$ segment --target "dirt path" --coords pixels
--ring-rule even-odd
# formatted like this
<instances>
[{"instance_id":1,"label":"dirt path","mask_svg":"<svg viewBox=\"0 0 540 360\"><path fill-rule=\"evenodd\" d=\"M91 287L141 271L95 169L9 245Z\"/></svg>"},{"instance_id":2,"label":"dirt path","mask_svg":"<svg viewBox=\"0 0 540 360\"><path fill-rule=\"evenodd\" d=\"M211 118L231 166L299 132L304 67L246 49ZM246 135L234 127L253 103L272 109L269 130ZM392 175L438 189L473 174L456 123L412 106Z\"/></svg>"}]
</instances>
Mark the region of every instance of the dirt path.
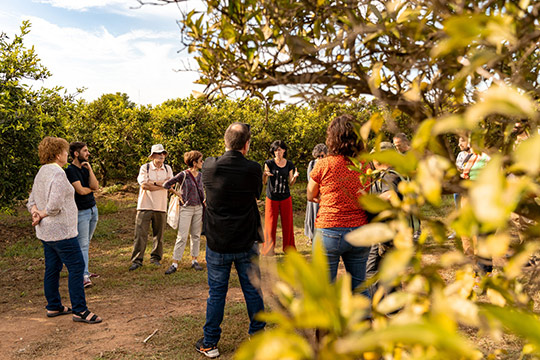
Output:
<instances>
[{"instance_id":1,"label":"dirt path","mask_svg":"<svg viewBox=\"0 0 540 360\"><path fill-rule=\"evenodd\" d=\"M205 286L165 288L162 292L154 292L142 294L132 291L114 295L103 296L101 299L89 298L93 310L105 319L102 324L90 325L73 322L69 315L52 318L45 317L45 309L30 303L18 310L0 314L0 359L27 359L31 358L50 359L89 359L98 358L107 353L128 354L135 353L151 355L154 351L151 338L146 345L142 341L157 329L163 331L163 320L170 317L178 317L186 315L199 314L204 311L207 290ZM236 288L231 288L228 295L227 302L243 301L241 291ZM200 358L194 352L194 358ZM73 339L80 338L79 342Z\"/></svg>"}]
</instances>

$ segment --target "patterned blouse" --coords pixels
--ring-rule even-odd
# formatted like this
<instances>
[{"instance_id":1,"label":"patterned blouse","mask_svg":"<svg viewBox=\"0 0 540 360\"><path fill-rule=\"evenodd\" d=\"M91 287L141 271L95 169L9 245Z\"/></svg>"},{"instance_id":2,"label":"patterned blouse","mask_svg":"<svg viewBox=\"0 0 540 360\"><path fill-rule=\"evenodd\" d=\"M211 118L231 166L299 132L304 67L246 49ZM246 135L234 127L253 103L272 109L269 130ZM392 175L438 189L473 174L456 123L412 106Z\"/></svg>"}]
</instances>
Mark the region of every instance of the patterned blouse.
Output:
<instances>
[{"instance_id":1,"label":"patterned blouse","mask_svg":"<svg viewBox=\"0 0 540 360\"><path fill-rule=\"evenodd\" d=\"M39 210L45 210L48 216L42 219L36 227L36 237L41 240L46 241L55 241L64 240L76 237L78 233L77 226L78 211L74 197L74 188L68 180L66 174L62 168L55 163L51 163L42 166L35 177L32 189L27 205L29 212L35 204Z\"/></svg>"},{"instance_id":2,"label":"patterned blouse","mask_svg":"<svg viewBox=\"0 0 540 360\"><path fill-rule=\"evenodd\" d=\"M318 160L310 175L312 180L319 184L320 200L320 205L315 224L316 228L351 227L358 227L367 224L367 217L358 200L362 192L366 191L369 185L360 181L360 173L349 169L350 161L343 156L339 155L332 155Z\"/></svg>"},{"instance_id":3,"label":"patterned blouse","mask_svg":"<svg viewBox=\"0 0 540 360\"><path fill-rule=\"evenodd\" d=\"M201 199L204 200L205 198L203 188L202 179L202 175L200 171L196 177L189 174L189 170L184 170L163 184L163 188L167 189L171 188L174 184L178 183L181 184L181 188L182 200L184 202L184 206L193 206L202 205ZM192 180L195 179L195 182Z\"/></svg>"}]
</instances>

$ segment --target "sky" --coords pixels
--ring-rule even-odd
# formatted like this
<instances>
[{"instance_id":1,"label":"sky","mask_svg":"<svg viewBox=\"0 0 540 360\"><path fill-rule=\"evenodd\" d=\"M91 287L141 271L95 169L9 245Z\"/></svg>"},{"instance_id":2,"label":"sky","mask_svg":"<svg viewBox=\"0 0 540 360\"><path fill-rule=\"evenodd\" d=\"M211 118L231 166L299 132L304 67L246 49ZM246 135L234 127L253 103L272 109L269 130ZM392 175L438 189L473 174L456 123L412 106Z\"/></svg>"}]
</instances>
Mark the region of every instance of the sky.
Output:
<instances>
[{"instance_id":1,"label":"sky","mask_svg":"<svg viewBox=\"0 0 540 360\"><path fill-rule=\"evenodd\" d=\"M23 20L29 20L32 24L30 33L26 36L24 42L27 47L34 46L41 63L53 74L47 80L33 84L34 88L60 86L72 94L79 88L86 88L81 97L89 101L95 100L103 94L120 92L127 93L131 101L143 105L157 105L168 99L188 97L194 91L202 92L204 87L194 83L198 78L198 73L191 71L176 71L189 66L196 69L196 64L181 44L180 30L176 22L180 17L180 11L176 4L160 6L147 5L140 7L136 0L0 0L0 31L5 33L12 39L18 32ZM185 3L178 6L186 7Z\"/></svg>"}]
</instances>

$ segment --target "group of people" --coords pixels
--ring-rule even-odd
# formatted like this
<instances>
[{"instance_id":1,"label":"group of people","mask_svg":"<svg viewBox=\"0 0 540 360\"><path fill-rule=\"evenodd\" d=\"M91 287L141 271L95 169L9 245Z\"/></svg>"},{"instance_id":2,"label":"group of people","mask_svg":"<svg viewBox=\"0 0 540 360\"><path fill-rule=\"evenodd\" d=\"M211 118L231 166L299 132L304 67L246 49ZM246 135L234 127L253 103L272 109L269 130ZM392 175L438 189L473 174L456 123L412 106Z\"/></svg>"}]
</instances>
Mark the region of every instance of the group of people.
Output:
<instances>
[{"instance_id":1,"label":"group of people","mask_svg":"<svg viewBox=\"0 0 540 360\"><path fill-rule=\"evenodd\" d=\"M103 320L87 308L84 287L91 286L91 277L96 275L88 272L89 244L97 224L98 214L93 192L98 189L99 185L88 161L89 152L86 144L78 142L70 144L62 138L45 137L38 146L39 158L42 166L36 175L27 205L32 217L32 224L36 229L36 237L42 241L45 259L44 291L47 302L47 317L54 317L62 315L72 314L73 321L91 324L99 323ZM59 290L59 277L64 264L68 270L68 285L71 304L71 308L63 305ZM67 164L69 151L73 159L72 163L64 172L63 167Z\"/></svg>"},{"instance_id":2,"label":"group of people","mask_svg":"<svg viewBox=\"0 0 540 360\"><path fill-rule=\"evenodd\" d=\"M255 260L260 254L273 256L276 243L277 218L281 215L284 252L295 248L291 195L290 188L299 176L293 163L286 158L287 145L281 140L273 142L270 148L271 158L261 165L246 158L250 147L251 131L249 125L237 122L230 125L225 132L225 153L221 156L204 159L201 152L191 151L184 154L184 161L189 168L174 175L170 166L165 163L167 152L161 144L152 145L148 163L141 166L137 180L140 184L135 225L135 235L130 272L142 266L150 226L152 227L153 243L150 262L160 267L163 256L163 235L167 218L168 191L179 197L181 208L172 263L164 273L168 275L177 272L187 241L190 237L191 267L195 270L204 270L198 261L201 231L205 231L207 275L209 290L203 336L195 345L197 351L211 358L219 356L218 348L230 273L234 263L244 295L250 320L249 335L264 329L265 323L255 318L256 313L265 310L262 293L253 277L260 277L260 270ZM43 243L46 261L45 278L45 295L47 299L47 317L72 313L74 321L96 323L102 320L87 309L84 296L84 286L92 275L88 270L88 244L97 223L97 210L93 193L99 186L88 161L88 148L82 143L67 144L63 139L47 137L39 145L39 156L43 165L36 176L28 204L37 236ZM335 280L341 259L351 277L353 290L378 271L378 264L391 243L369 247L353 246L345 240L346 234L368 223L369 217L357 200L362 194L371 193L388 200L393 196L401 197L397 186L405 179L388 165L375 161L360 168L364 175L371 166L381 174L373 181L350 169L351 159L366 149L354 130L355 119L349 115L341 115L332 120L327 129L326 143L316 145L308 169L307 200L305 234L313 242L321 241L328 259L330 281ZM73 309L62 305L58 289L59 274L63 263L69 270L69 291ZM397 134L392 141L380 143L380 151L394 149L404 153L410 149L405 134ZM257 203L264 183L266 187L264 231ZM473 178L478 165L462 166L464 175ZM74 161L65 172L61 169L67 162L68 146ZM475 164L483 163L483 155L477 153ZM366 289L363 294L370 297L370 292Z\"/></svg>"}]
</instances>

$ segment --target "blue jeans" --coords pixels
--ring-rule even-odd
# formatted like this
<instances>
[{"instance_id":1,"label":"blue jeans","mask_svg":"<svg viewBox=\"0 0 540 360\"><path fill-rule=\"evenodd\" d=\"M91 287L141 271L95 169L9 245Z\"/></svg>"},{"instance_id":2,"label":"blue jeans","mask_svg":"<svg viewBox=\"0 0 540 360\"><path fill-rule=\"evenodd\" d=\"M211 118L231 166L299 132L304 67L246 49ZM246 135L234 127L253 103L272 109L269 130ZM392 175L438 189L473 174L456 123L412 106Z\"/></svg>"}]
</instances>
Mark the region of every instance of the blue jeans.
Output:
<instances>
[{"instance_id":1,"label":"blue jeans","mask_svg":"<svg viewBox=\"0 0 540 360\"><path fill-rule=\"evenodd\" d=\"M461 195L459 193L455 193L453 194L455 206L456 209L460 209L460 205Z\"/></svg>"},{"instance_id":2,"label":"blue jeans","mask_svg":"<svg viewBox=\"0 0 540 360\"><path fill-rule=\"evenodd\" d=\"M88 269L89 255L89 244L92 237L94 233L98 220L98 210L96 205L91 208L78 211L78 234L77 238L84 260L84 275L91 275Z\"/></svg>"},{"instance_id":3,"label":"blue jeans","mask_svg":"<svg viewBox=\"0 0 540 360\"><path fill-rule=\"evenodd\" d=\"M223 319L225 303L232 263L234 263L245 299L250 321L249 332L250 335L264 328L266 323L253 319L258 312L264 311L264 304L261 292L253 286L248 275L253 275L260 278L260 270L258 264L254 263L253 258L258 258L258 245L256 244L247 252L224 254L212 251L207 245L206 250L206 255L208 279L209 291L209 296L207 300L206 321L204 328L204 346L210 346L217 345L221 334L221 323Z\"/></svg>"},{"instance_id":4,"label":"blue jeans","mask_svg":"<svg viewBox=\"0 0 540 360\"><path fill-rule=\"evenodd\" d=\"M76 312L85 312L87 309L83 284L84 260L76 237L57 241L42 241L43 245L45 260L44 291L47 302L47 310L55 311L63 309L59 288L59 283L60 273L64 263L68 270L68 287L71 303L72 310Z\"/></svg>"},{"instance_id":5,"label":"blue jeans","mask_svg":"<svg viewBox=\"0 0 540 360\"><path fill-rule=\"evenodd\" d=\"M345 240L345 235L350 232L357 229L356 227L350 228L332 228L316 229L323 236L315 236L315 241L322 241L325 249L329 265L330 281L334 282L337 274L340 258L342 258L347 272L351 275L352 281L352 288L353 290L365 281L366 273L366 267L368 256L370 251L370 247L357 247L353 246ZM368 290L364 290L362 294L369 298Z\"/></svg>"}]
</instances>

